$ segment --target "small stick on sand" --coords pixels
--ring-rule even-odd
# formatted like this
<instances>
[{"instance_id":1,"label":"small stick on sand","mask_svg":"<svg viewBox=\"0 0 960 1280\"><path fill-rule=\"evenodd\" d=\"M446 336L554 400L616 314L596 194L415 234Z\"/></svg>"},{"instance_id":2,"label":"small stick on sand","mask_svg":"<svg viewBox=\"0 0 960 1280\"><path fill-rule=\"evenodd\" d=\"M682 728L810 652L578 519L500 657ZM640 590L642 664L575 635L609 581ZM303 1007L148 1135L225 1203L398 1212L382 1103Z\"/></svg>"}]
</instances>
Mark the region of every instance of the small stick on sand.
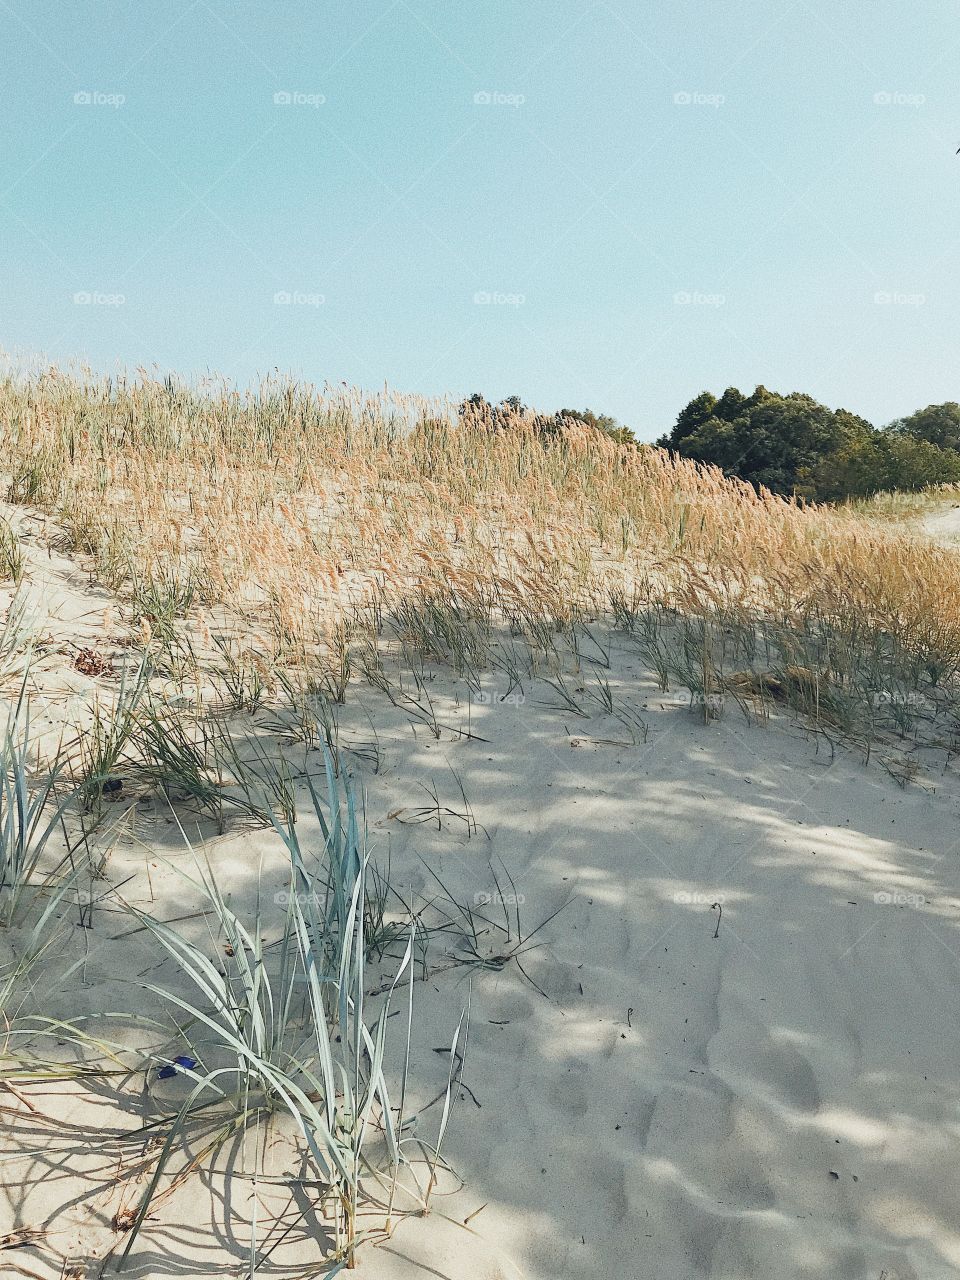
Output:
<instances>
[{"instance_id":1,"label":"small stick on sand","mask_svg":"<svg viewBox=\"0 0 960 1280\"><path fill-rule=\"evenodd\" d=\"M13 1095L19 1102L31 1112L35 1114L41 1114L35 1106L8 1080L1 1081L7 1091Z\"/></svg>"},{"instance_id":2,"label":"small stick on sand","mask_svg":"<svg viewBox=\"0 0 960 1280\"><path fill-rule=\"evenodd\" d=\"M711 905L711 910L717 909L718 913L718 917L715 932L713 936L715 940L718 938L721 919L722 919L722 906L718 901Z\"/></svg>"}]
</instances>

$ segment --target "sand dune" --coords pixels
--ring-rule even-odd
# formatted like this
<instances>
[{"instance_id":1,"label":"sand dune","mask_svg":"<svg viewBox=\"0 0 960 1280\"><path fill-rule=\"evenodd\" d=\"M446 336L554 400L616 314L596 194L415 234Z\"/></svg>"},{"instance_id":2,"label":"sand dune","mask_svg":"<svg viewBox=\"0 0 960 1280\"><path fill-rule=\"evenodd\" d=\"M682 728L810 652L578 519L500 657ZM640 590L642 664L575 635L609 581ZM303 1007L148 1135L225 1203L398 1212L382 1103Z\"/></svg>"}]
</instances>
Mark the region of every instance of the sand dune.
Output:
<instances>
[{"instance_id":1,"label":"sand dune","mask_svg":"<svg viewBox=\"0 0 960 1280\"><path fill-rule=\"evenodd\" d=\"M706 725L684 695L660 693L628 647L614 643L610 681L618 706L629 705L648 725L646 742L626 744L622 726L602 715L574 722L542 683L505 703L493 677L468 711L464 687L437 669L431 690L443 725L439 742L372 691L360 688L344 710L343 741L377 732L383 755L377 774L352 761L353 784L364 791L373 847L416 900L437 892L429 866L458 897L497 896L491 865L510 870L527 933L552 916L521 956L498 971L462 966L455 936L436 945L434 976L420 985L413 1076L422 1099L444 1087L441 1055L472 983L472 1032L446 1153L452 1168L428 1217L405 1219L387 1243L362 1250L356 1274L384 1280L555 1280L556 1276L650 1280L940 1280L960 1269L954 1190L960 1095L959 785L952 771L907 788L786 720L752 727L733 709ZM176 1080L151 1101L128 1089L120 1106L109 1086L27 1085L4 1098L2 1235L26 1226L49 1234L0 1254L4 1275L96 1275L123 1237L112 1224L143 1190L123 1134L181 1086ZM199 1277L243 1275L254 1206L261 1226L296 1201L289 1187L252 1178L252 1148L238 1144L162 1203L136 1243L129 1275ZM53 1017L151 1007L129 980L163 960L106 898L87 929L72 925L61 961L88 958L44 1006ZM172 866L190 870L193 858L164 814L145 800L113 841L105 874L129 901L202 937L205 925ZM264 885L283 885L283 858L275 837L237 827L220 838L193 828L236 904L253 900L260 862ZM80 618L103 612L68 562L58 562L44 678L66 677L58 647ZM323 1226L308 1214L256 1274L280 1276L315 1262ZM450 816L438 824L409 822L411 799L424 782L455 810L467 796L477 828ZM254 1136L279 1170L290 1141L283 1128Z\"/></svg>"}]
</instances>

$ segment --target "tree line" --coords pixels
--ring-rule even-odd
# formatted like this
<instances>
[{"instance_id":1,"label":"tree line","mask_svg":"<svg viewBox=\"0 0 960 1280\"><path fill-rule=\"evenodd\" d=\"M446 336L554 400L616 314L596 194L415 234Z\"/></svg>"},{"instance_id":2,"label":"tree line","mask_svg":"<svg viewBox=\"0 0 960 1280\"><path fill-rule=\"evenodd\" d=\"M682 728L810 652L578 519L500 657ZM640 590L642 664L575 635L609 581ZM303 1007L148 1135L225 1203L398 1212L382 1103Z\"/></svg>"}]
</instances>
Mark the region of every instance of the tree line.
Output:
<instances>
[{"instance_id":1,"label":"tree line","mask_svg":"<svg viewBox=\"0 0 960 1280\"><path fill-rule=\"evenodd\" d=\"M748 396L731 386L718 397L706 391L693 398L681 411L672 430L658 439L656 445L697 461L713 465L760 488L817 502L834 502L890 490L917 491L933 485L960 482L960 403L933 404L879 428L847 409L831 409L804 393L778 394L760 385ZM514 395L494 405L477 393L460 404L460 415L482 421L493 431L523 417L545 434L555 434L569 421L590 427L623 444L636 444L634 433L611 416L587 410L560 409L551 414L533 413Z\"/></svg>"},{"instance_id":2,"label":"tree line","mask_svg":"<svg viewBox=\"0 0 960 1280\"><path fill-rule=\"evenodd\" d=\"M776 394L759 385L750 396L730 387L719 398L705 391L686 404L672 430L655 443L684 456L720 467L724 472L780 494L798 496L810 501L836 501L891 490L916 491L936 484L960 482L960 404L954 402L932 405L880 428L846 409L833 410L802 393Z\"/></svg>"}]
</instances>

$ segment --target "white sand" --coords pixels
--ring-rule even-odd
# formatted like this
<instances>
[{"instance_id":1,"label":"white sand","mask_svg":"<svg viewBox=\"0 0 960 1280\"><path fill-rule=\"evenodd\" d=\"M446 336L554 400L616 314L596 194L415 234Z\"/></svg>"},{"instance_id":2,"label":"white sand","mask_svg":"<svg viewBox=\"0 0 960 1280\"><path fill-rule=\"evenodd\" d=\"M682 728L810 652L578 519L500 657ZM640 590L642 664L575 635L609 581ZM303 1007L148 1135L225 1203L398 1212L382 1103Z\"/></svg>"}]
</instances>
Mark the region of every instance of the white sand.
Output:
<instances>
[{"instance_id":1,"label":"white sand","mask_svg":"<svg viewBox=\"0 0 960 1280\"><path fill-rule=\"evenodd\" d=\"M534 685L523 703L473 705L473 741L446 732L439 743L370 691L359 689L344 715L343 740L371 736L356 699L372 713L384 753L380 774L361 771L374 848L392 854L394 879L426 897L434 891L421 857L464 896L496 890L487 864L503 860L524 899L520 916L529 930L567 901L522 960L539 993L511 962L501 973L455 967L420 986L414 1069L420 1099L442 1089L446 1064L432 1049L448 1043L473 975L473 1020L464 1082L445 1150L464 1187L438 1199L429 1217L404 1221L388 1244L361 1252L357 1275L378 1280L558 1280L774 1280L945 1280L960 1273L957 1173L960 1132L959 791L953 772L902 791L879 769L828 751L795 726L748 727L734 707L706 726L679 696L658 694L637 661L621 650L613 662L616 699L640 709L650 728L645 745L617 747L593 740L623 738L623 727L601 716L584 721L548 705L550 690ZM134 1203L143 1183L119 1185L116 1133L142 1123L139 1094L57 1085L33 1086L5 1098L0 1233L25 1225L50 1231L35 1247L0 1251L0 1275L65 1276L63 1257L77 1259L78 1277L98 1275L104 1254L123 1240L110 1226L117 1208ZM231 1151L162 1205L135 1245L130 1275L183 1279L244 1274L252 1185ZM73 929L63 953L90 959L48 1006L56 1014L131 1008L135 989L123 982L161 959L142 934L123 938L130 920L103 907L89 930ZM147 808L110 856L107 879L163 919L195 909L158 852L188 869L191 861L162 817ZM282 884L278 841L242 830L208 846L218 876L240 902L253 894L259 855ZM417 784L433 781L445 802L460 803L454 768L483 830L468 839L463 823L408 825L386 815L425 802ZM317 1224L309 1217L257 1275L292 1275L318 1258ZM435 692L442 722L466 724L465 691L439 672ZM287 1190L261 1185L260 1225L288 1202ZM66 576L54 609L83 584ZM431 959L440 969L451 942L437 941ZM288 1149L280 1138L269 1158L279 1168Z\"/></svg>"},{"instance_id":2,"label":"white sand","mask_svg":"<svg viewBox=\"0 0 960 1280\"><path fill-rule=\"evenodd\" d=\"M922 530L935 539L948 545L956 545L957 540L960 536L960 504L950 502L950 504L937 504L932 511L924 516L921 521Z\"/></svg>"}]
</instances>

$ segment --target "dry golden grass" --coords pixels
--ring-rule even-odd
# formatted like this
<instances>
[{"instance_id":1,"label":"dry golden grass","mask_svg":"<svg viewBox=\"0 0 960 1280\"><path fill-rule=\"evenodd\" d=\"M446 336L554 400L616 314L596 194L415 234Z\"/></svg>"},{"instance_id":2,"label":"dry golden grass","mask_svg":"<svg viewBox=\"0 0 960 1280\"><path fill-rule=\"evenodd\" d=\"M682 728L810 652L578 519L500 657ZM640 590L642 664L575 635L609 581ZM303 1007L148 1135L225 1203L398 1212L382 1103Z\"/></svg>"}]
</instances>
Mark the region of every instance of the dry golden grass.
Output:
<instances>
[{"instance_id":1,"label":"dry golden grass","mask_svg":"<svg viewBox=\"0 0 960 1280\"><path fill-rule=\"evenodd\" d=\"M816 615L884 634L952 674L960 661L960 560L951 552L853 509L803 508L650 447L621 446L577 424L546 437L521 415L500 431L441 402L269 382L245 395L218 384L190 390L172 381L95 379L51 370L31 378L7 376L0 385L0 467L7 475L9 500L32 504L54 515L73 548L155 628L161 612L187 613L194 604L227 609L241 628L287 654L324 647L342 617L392 607L411 594L451 596L489 618L557 623L606 611L613 596L701 613L740 610L779 620Z\"/></svg>"}]
</instances>

